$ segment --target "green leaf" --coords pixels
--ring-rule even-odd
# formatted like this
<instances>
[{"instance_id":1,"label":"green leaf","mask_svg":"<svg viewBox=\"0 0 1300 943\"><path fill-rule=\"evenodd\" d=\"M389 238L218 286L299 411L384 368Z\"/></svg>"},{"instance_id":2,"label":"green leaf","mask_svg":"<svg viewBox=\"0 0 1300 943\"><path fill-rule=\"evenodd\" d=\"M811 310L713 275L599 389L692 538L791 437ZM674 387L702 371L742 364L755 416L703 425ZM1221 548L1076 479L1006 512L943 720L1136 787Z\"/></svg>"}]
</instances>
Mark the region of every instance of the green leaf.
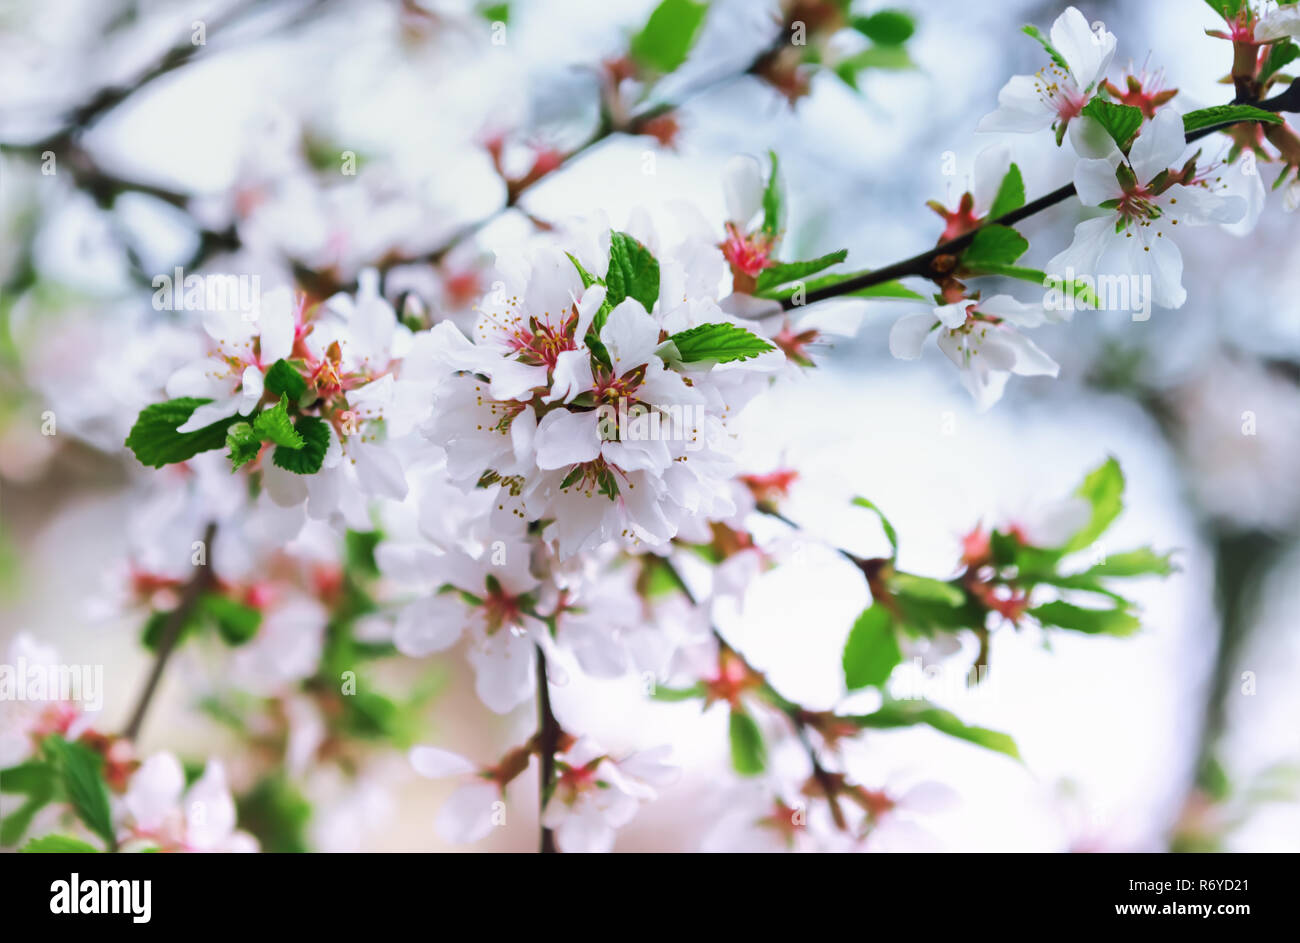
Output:
<instances>
[{"instance_id":1,"label":"green leaf","mask_svg":"<svg viewBox=\"0 0 1300 943\"><path fill-rule=\"evenodd\" d=\"M61 835L49 835L29 841L21 850L22 853L100 853L98 849L81 840L72 837Z\"/></svg>"},{"instance_id":2,"label":"green leaf","mask_svg":"<svg viewBox=\"0 0 1300 943\"><path fill-rule=\"evenodd\" d=\"M772 344L747 330L731 323L720 322L703 324L674 334L659 348L665 360L674 360L683 363L723 363L746 360L775 349Z\"/></svg>"},{"instance_id":3,"label":"green leaf","mask_svg":"<svg viewBox=\"0 0 1300 943\"><path fill-rule=\"evenodd\" d=\"M608 292L606 300L611 309L629 297L637 301L648 311L652 310L658 298L660 277L659 264L652 254L637 240L623 232L614 232L611 237L610 262L606 278Z\"/></svg>"},{"instance_id":4,"label":"green leaf","mask_svg":"<svg viewBox=\"0 0 1300 943\"><path fill-rule=\"evenodd\" d=\"M935 602L950 607L962 606L966 601L966 595L959 586L940 580L897 571L889 581L890 592L920 602Z\"/></svg>"},{"instance_id":5,"label":"green leaf","mask_svg":"<svg viewBox=\"0 0 1300 943\"><path fill-rule=\"evenodd\" d=\"M262 440L254 431L252 426L246 422L238 422L233 424L228 428L226 438L227 454L232 464L232 471L236 470L255 459L261 451Z\"/></svg>"},{"instance_id":6,"label":"green leaf","mask_svg":"<svg viewBox=\"0 0 1300 943\"><path fill-rule=\"evenodd\" d=\"M52 790L57 777L55 770L50 764L39 761L29 761L0 771L0 793L33 795Z\"/></svg>"},{"instance_id":7,"label":"green leaf","mask_svg":"<svg viewBox=\"0 0 1300 943\"><path fill-rule=\"evenodd\" d=\"M501 3L490 3L480 8L479 13L486 20L493 23L498 22L509 23L510 4L505 2Z\"/></svg>"},{"instance_id":8,"label":"green leaf","mask_svg":"<svg viewBox=\"0 0 1300 943\"><path fill-rule=\"evenodd\" d=\"M311 817L312 807L297 789L281 775L270 775L237 800L238 820L242 828L254 835L259 841L262 851L269 853L301 853L309 850L306 838L306 827Z\"/></svg>"},{"instance_id":9,"label":"green leaf","mask_svg":"<svg viewBox=\"0 0 1300 943\"><path fill-rule=\"evenodd\" d=\"M880 45L869 47L850 55L835 64L834 73L847 85L855 90L859 90L858 77L861 72L872 68L891 71L899 71L913 68L914 64L904 47Z\"/></svg>"},{"instance_id":10,"label":"green leaf","mask_svg":"<svg viewBox=\"0 0 1300 943\"><path fill-rule=\"evenodd\" d=\"M27 795L26 801L0 821L0 846L11 846L16 844L27 830L36 814L54 797L58 776L53 766L47 762L29 761L29 762L0 771L0 792Z\"/></svg>"},{"instance_id":11,"label":"green leaf","mask_svg":"<svg viewBox=\"0 0 1300 943\"><path fill-rule=\"evenodd\" d=\"M996 219L1023 206L1026 198L1023 179L1019 166L1012 162L1007 173L1003 178L988 214L988 219Z\"/></svg>"},{"instance_id":12,"label":"green leaf","mask_svg":"<svg viewBox=\"0 0 1300 943\"><path fill-rule=\"evenodd\" d=\"M967 725L952 713L922 700L888 702L874 713L851 718L858 726L867 729L890 729L923 724L945 734L1006 755L1018 760L1020 756L1015 740L1007 734L985 728Z\"/></svg>"},{"instance_id":13,"label":"green leaf","mask_svg":"<svg viewBox=\"0 0 1300 943\"><path fill-rule=\"evenodd\" d=\"M1120 578L1147 575L1169 576L1176 568L1169 555L1157 553L1149 547L1108 556L1104 561L1095 565L1086 571L1086 576Z\"/></svg>"},{"instance_id":14,"label":"green leaf","mask_svg":"<svg viewBox=\"0 0 1300 943\"><path fill-rule=\"evenodd\" d=\"M1094 98L1082 109L1081 114L1098 122L1126 155L1134 134L1142 124L1143 116L1141 109L1137 107L1104 100L1100 98Z\"/></svg>"},{"instance_id":15,"label":"green leaf","mask_svg":"<svg viewBox=\"0 0 1300 943\"><path fill-rule=\"evenodd\" d=\"M843 651L842 662L846 687L851 691L870 686L883 687L893 670L902 661L902 653L898 643L892 616L884 607L877 603L867 608L859 617L850 632Z\"/></svg>"},{"instance_id":16,"label":"green leaf","mask_svg":"<svg viewBox=\"0 0 1300 943\"><path fill-rule=\"evenodd\" d=\"M1123 608L1103 609L1089 609L1058 600L1029 609L1028 613L1044 625L1052 625L1089 634L1103 634L1117 636L1129 636L1139 629L1140 621L1133 613Z\"/></svg>"},{"instance_id":17,"label":"green leaf","mask_svg":"<svg viewBox=\"0 0 1300 943\"><path fill-rule=\"evenodd\" d=\"M63 787L78 816L87 827L111 848L116 846L115 834L113 829L107 787L102 776L102 760L100 756L80 743L71 743L61 739L53 742L61 763Z\"/></svg>"},{"instance_id":18,"label":"green leaf","mask_svg":"<svg viewBox=\"0 0 1300 943\"><path fill-rule=\"evenodd\" d=\"M1232 21L1236 17L1243 7L1246 0L1206 0L1208 6L1227 21Z\"/></svg>"},{"instance_id":19,"label":"green leaf","mask_svg":"<svg viewBox=\"0 0 1300 943\"><path fill-rule=\"evenodd\" d=\"M348 529L345 535L345 558L348 572L374 577L379 575L375 552L383 537L382 531L359 531Z\"/></svg>"},{"instance_id":20,"label":"green leaf","mask_svg":"<svg viewBox=\"0 0 1300 943\"><path fill-rule=\"evenodd\" d=\"M320 470L329 442L330 433L325 421L312 415L297 418L294 428L303 441L303 445L296 449L280 446L275 449L273 455L273 462L276 466L298 474L313 474Z\"/></svg>"},{"instance_id":21,"label":"green leaf","mask_svg":"<svg viewBox=\"0 0 1300 943\"><path fill-rule=\"evenodd\" d=\"M14 846L26 832L35 816L53 797L52 793L44 796L32 796L27 799L16 809L0 821L0 846Z\"/></svg>"},{"instance_id":22,"label":"green leaf","mask_svg":"<svg viewBox=\"0 0 1300 943\"><path fill-rule=\"evenodd\" d=\"M1258 81L1263 82L1270 78L1280 70L1300 56L1300 48L1294 42L1289 41L1280 43L1276 43L1271 46L1269 54L1259 73Z\"/></svg>"},{"instance_id":23,"label":"green leaf","mask_svg":"<svg viewBox=\"0 0 1300 943\"><path fill-rule=\"evenodd\" d=\"M1071 552L1089 546L1106 530L1123 509L1122 497L1125 485L1123 474L1117 461L1112 457L1089 473L1074 494L1091 504L1092 512L1089 522L1065 544L1064 551Z\"/></svg>"},{"instance_id":24,"label":"green leaf","mask_svg":"<svg viewBox=\"0 0 1300 943\"><path fill-rule=\"evenodd\" d=\"M1068 283L1056 276L1050 276L1041 270L1028 267L1011 265L981 264L977 276L996 276L1017 279L1037 284L1045 288L1055 288L1065 294L1072 295L1080 306L1096 308L1097 304L1096 294L1084 279L1072 279Z\"/></svg>"},{"instance_id":25,"label":"green leaf","mask_svg":"<svg viewBox=\"0 0 1300 943\"><path fill-rule=\"evenodd\" d=\"M865 508L875 513L879 519L883 530L892 550L891 559L897 559L898 541L896 530L880 509L872 502L864 497L856 496L852 500L853 505Z\"/></svg>"},{"instance_id":26,"label":"green leaf","mask_svg":"<svg viewBox=\"0 0 1300 943\"><path fill-rule=\"evenodd\" d=\"M279 359L267 370L264 381L264 387L265 391L275 396L287 396L291 402L297 402L307 390L306 382L299 372L286 359Z\"/></svg>"},{"instance_id":27,"label":"green leaf","mask_svg":"<svg viewBox=\"0 0 1300 943\"><path fill-rule=\"evenodd\" d=\"M1000 224L986 224L976 231L972 242L962 255L961 264L966 269L986 269L990 267L1005 266L1015 262L1029 247L1028 241L1014 229Z\"/></svg>"},{"instance_id":28,"label":"green leaf","mask_svg":"<svg viewBox=\"0 0 1300 943\"><path fill-rule=\"evenodd\" d=\"M232 646L239 646L251 640L257 633L262 621L262 613L257 609L231 598L214 593L209 593L202 597L200 604L204 613L213 619L220 635L225 642Z\"/></svg>"},{"instance_id":29,"label":"green leaf","mask_svg":"<svg viewBox=\"0 0 1300 943\"><path fill-rule=\"evenodd\" d=\"M259 413L254 420L252 427L253 431L260 439L284 448L296 450L303 447L304 439L295 429L288 415L288 397L282 394L278 403L274 406Z\"/></svg>"},{"instance_id":30,"label":"green leaf","mask_svg":"<svg viewBox=\"0 0 1300 943\"><path fill-rule=\"evenodd\" d=\"M1205 128L1245 121L1279 124L1283 121L1278 114L1248 105L1218 105L1193 111L1184 115L1184 127L1186 134Z\"/></svg>"},{"instance_id":31,"label":"green leaf","mask_svg":"<svg viewBox=\"0 0 1300 943\"><path fill-rule=\"evenodd\" d=\"M772 239L776 239L784 227L785 208L783 188L779 171L779 160L775 151L769 151L770 171L762 198L763 217L762 232Z\"/></svg>"},{"instance_id":32,"label":"green leaf","mask_svg":"<svg viewBox=\"0 0 1300 943\"><path fill-rule=\"evenodd\" d=\"M878 298L907 300L924 302L928 300L925 296L906 287L899 281L887 281L865 288L843 293L844 297ZM857 272L829 274L805 281L802 286L803 294L835 286L850 279L869 274L869 269ZM798 285L756 291L755 294L767 299L784 301L793 298L797 294Z\"/></svg>"},{"instance_id":33,"label":"green leaf","mask_svg":"<svg viewBox=\"0 0 1300 943\"><path fill-rule=\"evenodd\" d=\"M847 256L847 250L839 250L811 260L788 263L778 263L761 271L756 282L756 292L767 291L816 273L836 264L843 262Z\"/></svg>"},{"instance_id":34,"label":"green leaf","mask_svg":"<svg viewBox=\"0 0 1300 943\"><path fill-rule=\"evenodd\" d=\"M892 46L901 45L913 35L915 27L912 17L906 13L898 10L886 9L867 16L853 16L850 21L852 28L876 43Z\"/></svg>"},{"instance_id":35,"label":"green leaf","mask_svg":"<svg viewBox=\"0 0 1300 943\"><path fill-rule=\"evenodd\" d=\"M766 767L766 748L762 734L753 718L740 707L732 707L729 724L730 753L733 767L741 776L753 776L762 773Z\"/></svg>"},{"instance_id":36,"label":"green leaf","mask_svg":"<svg viewBox=\"0 0 1300 943\"><path fill-rule=\"evenodd\" d=\"M595 276L591 275L574 255L566 252L566 254L576 269L585 288L598 283L603 284L603 281Z\"/></svg>"},{"instance_id":37,"label":"green leaf","mask_svg":"<svg viewBox=\"0 0 1300 943\"><path fill-rule=\"evenodd\" d=\"M666 702L677 702L705 698L708 692L706 687L702 682L686 688L672 688L656 684L650 696L654 700Z\"/></svg>"},{"instance_id":38,"label":"green leaf","mask_svg":"<svg viewBox=\"0 0 1300 943\"><path fill-rule=\"evenodd\" d=\"M644 28L631 40L630 51L633 58L646 67L663 74L671 73L685 61L705 16L708 4L695 0L663 0L652 12Z\"/></svg>"},{"instance_id":39,"label":"green leaf","mask_svg":"<svg viewBox=\"0 0 1300 943\"><path fill-rule=\"evenodd\" d=\"M1071 71L1069 65L1061 54L1052 44L1049 40L1036 26L1026 25L1022 28L1022 32L1038 41L1047 52L1054 63L1067 72Z\"/></svg>"},{"instance_id":40,"label":"green leaf","mask_svg":"<svg viewBox=\"0 0 1300 943\"><path fill-rule=\"evenodd\" d=\"M209 399L179 398L151 405L141 411L125 442L142 464L156 468L185 461L199 453L224 447L227 427L237 420L237 416L231 416L192 432L181 433L176 430L186 422L198 407L210 403Z\"/></svg>"}]
</instances>

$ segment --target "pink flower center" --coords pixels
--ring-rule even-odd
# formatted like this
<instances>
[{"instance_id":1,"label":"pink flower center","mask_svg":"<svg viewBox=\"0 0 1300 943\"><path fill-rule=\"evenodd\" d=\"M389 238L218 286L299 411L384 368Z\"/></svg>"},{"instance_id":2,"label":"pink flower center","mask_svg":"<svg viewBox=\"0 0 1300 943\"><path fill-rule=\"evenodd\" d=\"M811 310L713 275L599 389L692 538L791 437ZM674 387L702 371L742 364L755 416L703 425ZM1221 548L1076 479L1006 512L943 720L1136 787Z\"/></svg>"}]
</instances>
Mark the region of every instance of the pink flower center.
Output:
<instances>
[{"instance_id":1,"label":"pink flower center","mask_svg":"<svg viewBox=\"0 0 1300 943\"><path fill-rule=\"evenodd\" d=\"M769 257L773 247L773 240L760 231L746 235L740 233L735 224L728 222L726 226L727 238L720 247L735 274L755 278L765 269L771 267L774 263Z\"/></svg>"},{"instance_id":2,"label":"pink flower center","mask_svg":"<svg viewBox=\"0 0 1300 943\"><path fill-rule=\"evenodd\" d=\"M1035 89L1042 101L1057 114L1061 122L1066 122L1079 115L1083 108L1087 104L1088 98L1079 88L1071 74L1056 64L1052 63L1038 72L1035 78Z\"/></svg>"}]
</instances>

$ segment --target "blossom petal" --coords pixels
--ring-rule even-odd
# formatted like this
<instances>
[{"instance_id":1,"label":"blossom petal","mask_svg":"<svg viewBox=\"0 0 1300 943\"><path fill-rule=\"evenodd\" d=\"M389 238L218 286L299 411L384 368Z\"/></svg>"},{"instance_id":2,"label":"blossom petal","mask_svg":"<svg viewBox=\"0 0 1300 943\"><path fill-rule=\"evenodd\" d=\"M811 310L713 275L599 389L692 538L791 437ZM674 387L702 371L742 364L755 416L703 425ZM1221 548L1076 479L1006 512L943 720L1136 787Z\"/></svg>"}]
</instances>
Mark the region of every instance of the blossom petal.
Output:
<instances>
[{"instance_id":1,"label":"blossom petal","mask_svg":"<svg viewBox=\"0 0 1300 943\"><path fill-rule=\"evenodd\" d=\"M626 298L612 310L600 332L600 339L608 351L615 376L619 376L649 361L659 343L660 325L636 299Z\"/></svg>"},{"instance_id":2,"label":"blossom petal","mask_svg":"<svg viewBox=\"0 0 1300 943\"><path fill-rule=\"evenodd\" d=\"M557 469L594 460L600 453L601 446L597 413L593 411L582 413L571 412L566 409L558 409L547 414L538 424L536 435L537 461L538 467L546 470Z\"/></svg>"},{"instance_id":3,"label":"blossom petal","mask_svg":"<svg viewBox=\"0 0 1300 943\"><path fill-rule=\"evenodd\" d=\"M936 324L934 316L929 311L903 316L891 328L889 339L890 352L895 358L907 360L917 359L921 354L924 342Z\"/></svg>"},{"instance_id":4,"label":"blossom petal","mask_svg":"<svg viewBox=\"0 0 1300 943\"><path fill-rule=\"evenodd\" d=\"M413 657L422 657L451 648L459 638L467 621L466 605L452 594L425 597L409 604L398 615L394 635L394 645L403 654Z\"/></svg>"},{"instance_id":5,"label":"blossom petal","mask_svg":"<svg viewBox=\"0 0 1300 943\"><path fill-rule=\"evenodd\" d=\"M1012 77L998 93L998 108L982 118L977 126L977 131L984 132L1000 131L1029 133L1039 131L1050 126L1056 117L1056 112L1044 102L1039 94L1037 77L1032 75L1018 75Z\"/></svg>"},{"instance_id":6,"label":"blossom petal","mask_svg":"<svg viewBox=\"0 0 1300 943\"><path fill-rule=\"evenodd\" d=\"M763 171L757 160L747 155L737 155L729 160L724 170L723 188L728 220L741 228L746 227L762 208L762 199L764 190Z\"/></svg>"}]
</instances>

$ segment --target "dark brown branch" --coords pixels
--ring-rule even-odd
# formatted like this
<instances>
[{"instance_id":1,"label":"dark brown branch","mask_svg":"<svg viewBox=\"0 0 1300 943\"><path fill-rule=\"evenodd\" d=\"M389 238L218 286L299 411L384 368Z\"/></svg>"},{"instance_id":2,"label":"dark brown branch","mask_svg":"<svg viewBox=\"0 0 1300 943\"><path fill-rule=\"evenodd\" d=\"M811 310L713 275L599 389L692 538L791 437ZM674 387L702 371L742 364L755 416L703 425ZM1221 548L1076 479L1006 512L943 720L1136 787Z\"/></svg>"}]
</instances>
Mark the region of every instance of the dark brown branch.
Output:
<instances>
[{"instance_id":1,"label":"dark brown branch","mask_svg":"<svg viewBox=\"0 0 1300 943\"><path fill-rule=\"evenodd\" d=\"M557 853L553 830L540 824L540 820L553 791L555 782L555 756L559 746L560 727L553 713L550 701L546 658L540 646L536 648L536 677L538 718L537 747L539 755L539 828L540 832L539 853Z\"/></svg>"},{"instance_id":2,"label":"dark brown branch","mask_svg":"<svg viewBox=\"0 0 1300 943\"><path fill-rule=\"evenodd\" d=\"M1074 195L1077 191L1071 182L1017 209L985 222L981 226L912 257L834 284L804 293L796 305L794 297L781 301L784 310L850 294L905 277L923 277L941 281L955 270L961 253L970 246L980 231L993 225L1012 226ZM1253 104L1261 109L1277 113L1300 111L1300 79L1296 79L1285 91L1274 97L1255 103L1234 102L1233 104ZM1197 130L1187 135L1187 142L1191 143L1239 122L1234 121Z\"/></svg>"},{"instance_id":3,"label":"dark brown branch","mask_svg":"<svg viewBox=\"0 0 1300 943\"><path fill-rule=\"evenodd\" d=\"M123 734L125 738L132 740L136 739L169 659L185 626L194 613L202 597L215 582L212 557L212 547L217 528L216 522L212 522L207 525L202 539L205 557L205 562L195 565L195 572L184 588L180 602L167 617L160 634L154 662L144 688Z\"/></svg>"}]
</instances>

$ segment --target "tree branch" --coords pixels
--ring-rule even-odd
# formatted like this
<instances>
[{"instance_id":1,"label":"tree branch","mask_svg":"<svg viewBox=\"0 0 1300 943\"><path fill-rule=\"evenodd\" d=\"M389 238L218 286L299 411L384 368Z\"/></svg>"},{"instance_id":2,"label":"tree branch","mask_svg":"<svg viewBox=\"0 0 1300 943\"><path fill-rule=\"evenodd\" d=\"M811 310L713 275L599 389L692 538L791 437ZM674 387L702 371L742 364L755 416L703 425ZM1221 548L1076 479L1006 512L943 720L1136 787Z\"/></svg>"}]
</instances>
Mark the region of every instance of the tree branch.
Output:
<instances>
[{"instance_id":1,"label":"tree branch","mask_svg":"<svg viewBox=\"0 0 1300 943\"><path fill-rule=\"evenodd\" d=\"M193 614L201 598L215 582L211 553L217 527L216 522L209 522L202 538L206 558L204 563L195 566L195 572L184 588L180 602L168 615L159 638L154 662L144 688L123 734L126 739L132 740L136 739L169 659L185 626Z\"/></svg>"},{"instance_id":2,"label":"tree branch","mask_svg":"<svg viewBox=\"0 0 1300 943\"><path fill-rule=\"evenodd\" d=\"M554 853L558 851L552 830L540 824L542 815L554 789L555 779L555 755L559 747L560 727L553 713L550 701L546 658L539 645L536 649L536 677L538 721L537 742L539 756L539 853Z\"/></svg>"},{"instance_id":3,"label":"tree branch","mask_svg":"<svg viewBox=\"0 0 1300 943\"><path fill-rule=\"evenodd\" d=\"M825 795L833 821L840 830L847 829L847 823L837 799L838 785L836 777L824 768L809 735L809 730L814 728L806 719L814 713L784 697L749 662L746 657L726 640L715 626L710 625L710 631L715 641L722 650L729 652L741 662L749 673L762 679L763 690L769 702L780 710L790 723L797 738L809 759L813 776ZM698 600L674 565L664 557L663 564L679 589L691 604L698 607Z\"/></svg>"},{"instance_id":4,"label":"tree branch","mask_svg":"<svg viewBox=\"0 0 1300 943\"><path fill-rule=\"evenodd\" d=\"M797 305L791 297L780 302L783 310L850 294L904 277L922 277L941 280L955 271L961 253L972 243L980 231L993 225L1012 226L1076 194L1074 183L1068 183L1017 209L985 222L979 227L912 257L834 284L805 293ZM1285 91L1274 97L1258 102L1235 102L1231 104L1249 104L1274 113L1300 111L1300 79L1296 79ZM1191 143L1241 121L1233 121L1197 130L1187 135L1187 142Z\"/></svg>"}]
</instances>

